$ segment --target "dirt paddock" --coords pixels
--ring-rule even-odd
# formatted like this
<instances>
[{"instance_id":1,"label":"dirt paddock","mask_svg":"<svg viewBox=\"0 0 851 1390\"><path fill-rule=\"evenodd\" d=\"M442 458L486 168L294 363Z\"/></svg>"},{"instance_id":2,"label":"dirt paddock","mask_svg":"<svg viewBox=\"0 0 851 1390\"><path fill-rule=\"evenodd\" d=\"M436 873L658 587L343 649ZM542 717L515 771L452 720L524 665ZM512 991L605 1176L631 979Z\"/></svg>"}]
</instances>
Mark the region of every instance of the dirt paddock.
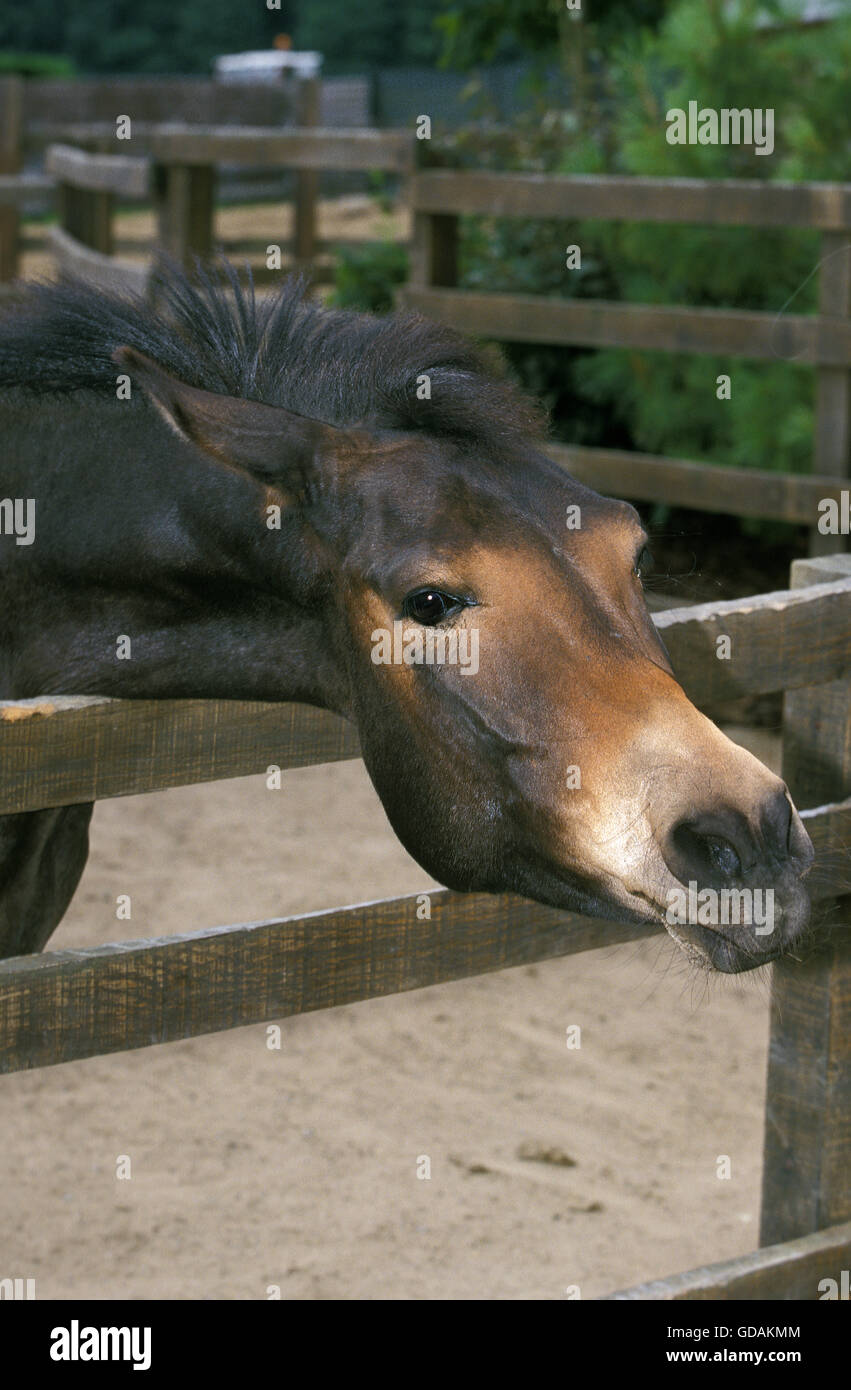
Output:
<instances>
[{"instance_id":1,"label":"dirt paddock","mask_svg":"<svg viewBox=\"0 0 851 1390\"><path fill-rule=\"evenodd\" d=\"M280 1050L268 1049L265 1025L7 1077L0 1083L2 1276L35 1278L38 1298L265 1299L271 1285L289 1299L559 1299L576 1284L585 1298L756 1247L767 1031L767 986L763 971L737 979L695 977L664 936L637 943L282 1021ZM291 771L274 792L258 777L100 803L94 815L91 858L71 911L53 940L57 947L153 936L414 891L430 882L398 845L360 763ZM777 762L774 737L752 731L746 740L766 761ZM118 895L131 895L132 920L116 920ZM564 1030L580 1024L582 1048L568 1051ZM732 1160L729 1181L715 1176L721 1154ZM416 1176L422 1155L430 1158L431 1178ZM130 1158L130 1178L116 1176L122 1155Z\"/></svg>"}]
</instances>

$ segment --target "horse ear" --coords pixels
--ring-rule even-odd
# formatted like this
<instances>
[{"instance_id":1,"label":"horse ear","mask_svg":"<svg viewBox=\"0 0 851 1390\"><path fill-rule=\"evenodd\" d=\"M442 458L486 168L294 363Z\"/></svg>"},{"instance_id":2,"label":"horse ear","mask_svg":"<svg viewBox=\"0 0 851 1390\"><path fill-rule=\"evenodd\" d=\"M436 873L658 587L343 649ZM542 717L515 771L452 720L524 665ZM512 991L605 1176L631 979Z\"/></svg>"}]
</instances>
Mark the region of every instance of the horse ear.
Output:
<instances>
[{"instance_id":1,"label":"horse ear","mask_svg":"<svg viewBox=\"0 0 851 1390\"><path fill-rule=\"evenodd\" d=\"M309 484L314 460L321 451L339 445L345 432L286 409L234 397L220 395L189 386L173 376L147 356L125 345L113 352L113 361L130 373L132 380L144 390L170 426L181 436L215 458L298 494Z\"/></svg>"}]
</instances>

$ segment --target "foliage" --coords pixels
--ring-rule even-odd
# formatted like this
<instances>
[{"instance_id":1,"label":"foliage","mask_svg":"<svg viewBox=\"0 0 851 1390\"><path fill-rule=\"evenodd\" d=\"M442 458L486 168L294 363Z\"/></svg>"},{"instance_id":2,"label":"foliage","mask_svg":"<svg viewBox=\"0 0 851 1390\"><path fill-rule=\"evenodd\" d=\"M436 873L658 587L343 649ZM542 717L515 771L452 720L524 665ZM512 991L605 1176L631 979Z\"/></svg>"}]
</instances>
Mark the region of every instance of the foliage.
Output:
<instances>
[{"instance_id":1,"label":"foliage","mask_svg":"<svg viewBox=\"0 0 851 1390\"><path fill-rule=\"evenodd\" d=\"M395 289L407 280L408 258L405 246L393 240L370 241L358 247L340 247L336 253L335 288L328 301L336 307L357 309L377 313L386 312L393 308Z\"/></svg>"},{"instance_id":2,"label":"foliage","mask_svg":"<svg viewBox=\"0 0 851 1390\"><path fill-rule=\"evenodd\" d=\"M324 57L323 71L352 73L381 66L417 64L431 65L437 60L440 42L436 33L433 8L416 0L370 0L367 5L353 6L342 0L301 0L294 34L299 48L322 50Z\"/></svg>"},{"instance_id":3,"label":"foliage","mask_svg":"<svg viewBox=\"0 0 851 1390\"><path fill-rule=\"evenodd\" d=\"M0 75L13 74L29 78L66 77L74 75L74 65L69 59L52 54L6 52L0 52Z\"/></svg>"},{"instance_id":4,"label":"foliage","mask_svg":"<svg viewBox=\"0 0 851 1390\"><path fill-rule=\"evenodd\" d=\"M554 109L544 93L509 139L474 129L447 142L445 158L454 165L705 178L846 179L851 142L851 108L847 100L847 74L851 65L851 20L836 21L812 32L765 30L757 20L769 7L761 0L674 0L657 31L636 29L611 44L593 92L593 120L581 120L575 111ZM812 371L783 361L759 362L620 350L586 351L508 343L506 351L520 379L554 410L556 435L574 442L630 447L677 457L786 471L807 471L812 452L814 379ZM631 222L556 222L469 218L462 220L461 284L472 288L665 304L749 308L778 313L814 311L818 235L795 229L706 228ZM667 144L665 112L674 107L686 109L690 99L709 107L775 108L775 154L758 157L751 148ZM487 6L502 11L509 34L526 0ZM581 246L581 270L565 269L565 247ZM716 399L716 376L732 376L731 400Z\"/></svg>"}]
</instances>

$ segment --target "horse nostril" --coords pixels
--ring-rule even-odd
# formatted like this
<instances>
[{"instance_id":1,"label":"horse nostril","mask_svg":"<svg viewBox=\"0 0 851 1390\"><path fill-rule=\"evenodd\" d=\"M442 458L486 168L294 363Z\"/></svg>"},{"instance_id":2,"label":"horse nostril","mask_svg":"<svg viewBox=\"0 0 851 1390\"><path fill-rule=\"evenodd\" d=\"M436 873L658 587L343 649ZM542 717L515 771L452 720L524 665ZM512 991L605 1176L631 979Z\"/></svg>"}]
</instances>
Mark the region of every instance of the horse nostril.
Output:
<instances>
[{"instance_id":1,"label":"horse nostril","mask_svg":"<svg viewBox=\"0 0 851 1390\"><path fill-rule=\"evenodd\" d=\"M728 838L718 833L715 827L703 829L699 820L679 823L670 834L669 853L666 858L671 869L681 883L696 879L702 883L729 884L741 879L743 872L742 862L739 851Z\"/></svg>"},{"instance_id":2,"label":"horse nostril","mask_svg":"<svg viewBox=\"0 0 851 1390\"><path fill-rule=\"evenodd\" d=\"M740 875L742 868L741 861L737 852L730 843L716 836L705 836L704 841L711 864L725 877L732 880Z\"/></svg>"}]
</instances>

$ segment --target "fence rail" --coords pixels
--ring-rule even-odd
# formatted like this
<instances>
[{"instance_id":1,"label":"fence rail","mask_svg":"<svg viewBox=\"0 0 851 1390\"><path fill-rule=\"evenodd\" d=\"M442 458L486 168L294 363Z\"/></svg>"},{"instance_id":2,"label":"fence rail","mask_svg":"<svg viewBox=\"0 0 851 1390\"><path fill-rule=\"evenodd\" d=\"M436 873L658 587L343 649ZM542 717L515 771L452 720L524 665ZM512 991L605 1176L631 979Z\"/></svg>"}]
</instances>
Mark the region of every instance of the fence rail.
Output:
<instances>
[{"instance_id":1,"label":"fence rail","mask_svg":"<svg viewBox=\"0 0 851 1390\"><path fill-rule=\"evenodd\" d=\"M851 477L851 183L774 184L752 181L662 179L421 169L412 178L410 195L414 218L411 273L399 299L407 305L460 329L501 340L594 348L623 348L789 361L816 368L817 392L812 475L832 480L833 489L847 488ZM468 216L655 221L712 226L807 227L821 232L818 314L809 316L469 291L458 288L459 217ZM608 490L638 500L657 500L656 486L663 475L679 499L687 496L704 464L642 454L635 469L629 455L606 449L598 454ZM806 517L791 516L784 496L761 505L755 483L750 485L747 515L808 521L812 554L830 554L847 548L846 537L820 534L815 509ZM684 505L715 511L717 469ZM584 449L585 461L591 465L598 451ZM818 499L838 494L826 489Z\"/></svg>"},{"instance_id":2,"label":"fence rail","mask_svg":"<svg viewBox=\"0 0 851 1390\"><path fill-rule=\"evenodd\" d=\"M196 256L207 260L213 252L217 165L226 162L294 170L297 180L293 236L285 240L295 266L312 270L315 281L328 279L328 268L317 265L317 257L332 244L319 239L316 226L317 176L320 170L382 170L406 174L412 166L412 139L406 132L309 128L289 130L226 127L200 130L191 126L173 124L138 129L133 141L145 149L145 156L90 152L63 143L49 146L44 168L57 180L60 227L50 229L49 240L61 268L101 288L143 291L148 283L148 269L114 258L113 218L116 198L152 198L157 212L159 245L184 264ZM262 267L257 280L265 280Z\"/></svg>"},{"instance_id":3,"label":"fence rail","mask_svg":"<svg viewBox=\"0 0 851 1390\"><path fill-rule=\"evenodd\" d=\"M356 732L349 722L329 712L299 704L198 700L122 700L97 697L50 697L0 704L0 815L148 791L190 783L258 773L271 764L292 767L361 756ZM685 693L700 707L745 697L851 678L851 581L851 577L809 587L655 613L653 618ZM717 638L728 636L736 661L717 660Z\"/></svg>"}]
</instances>

